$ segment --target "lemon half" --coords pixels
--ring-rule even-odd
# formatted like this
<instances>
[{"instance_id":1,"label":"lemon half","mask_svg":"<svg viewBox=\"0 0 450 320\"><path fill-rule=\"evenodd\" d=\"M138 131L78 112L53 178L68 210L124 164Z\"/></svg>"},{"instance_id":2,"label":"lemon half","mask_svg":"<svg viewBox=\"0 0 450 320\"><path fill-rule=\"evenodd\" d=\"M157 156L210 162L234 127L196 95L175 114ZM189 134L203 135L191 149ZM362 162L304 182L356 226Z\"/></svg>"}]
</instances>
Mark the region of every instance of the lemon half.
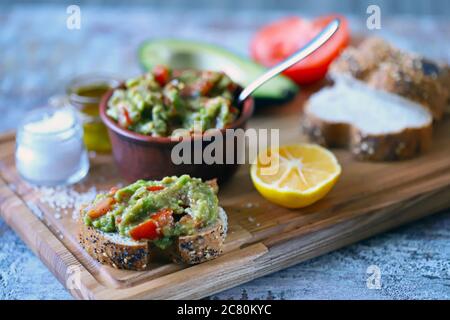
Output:
<instances>
[{"instance_id":1,"label":"lemon half","mask_svg":"<svg viewBox=\"0 0 450 320\"><path fill-rule=\"evenodd\" d=\"M318 145L312 144L294 144L265 150L258 155L257 160L251 167L251 178L255 187L261 195L270 201L279 205L290 208L299 208L308 206L323 198L332 188L338 180L342 171L341 167L333 153L326 149Z\"/></svg>"}]
</instances>

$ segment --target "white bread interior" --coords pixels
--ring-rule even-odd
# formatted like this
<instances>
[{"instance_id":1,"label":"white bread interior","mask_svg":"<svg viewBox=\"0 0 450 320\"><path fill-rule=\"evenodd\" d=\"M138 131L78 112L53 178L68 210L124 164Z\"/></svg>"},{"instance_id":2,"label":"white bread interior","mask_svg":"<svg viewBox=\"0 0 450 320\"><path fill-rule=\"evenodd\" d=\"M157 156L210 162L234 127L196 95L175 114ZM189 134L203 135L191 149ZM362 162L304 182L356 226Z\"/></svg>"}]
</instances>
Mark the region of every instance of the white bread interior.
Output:
<instances>
[{"instance_id":1,"label":"white bread interior","mask_svg":"<svg viewBox=\"0 0 450 320\"><path fill-rule=\"evenodd\" d=\"M325 88L312 95L306 107L305 112L327 122L334 123L345 123L357 128L363 133L374 135L390 134L402 131L406 129L422 128L428 126L432 123L432 115L428 110L419 104L394 94L378 90L371 88L364 83L348 76L344 76L334 77L335 82L334 86Z\"/></svg>"}]
</instances>

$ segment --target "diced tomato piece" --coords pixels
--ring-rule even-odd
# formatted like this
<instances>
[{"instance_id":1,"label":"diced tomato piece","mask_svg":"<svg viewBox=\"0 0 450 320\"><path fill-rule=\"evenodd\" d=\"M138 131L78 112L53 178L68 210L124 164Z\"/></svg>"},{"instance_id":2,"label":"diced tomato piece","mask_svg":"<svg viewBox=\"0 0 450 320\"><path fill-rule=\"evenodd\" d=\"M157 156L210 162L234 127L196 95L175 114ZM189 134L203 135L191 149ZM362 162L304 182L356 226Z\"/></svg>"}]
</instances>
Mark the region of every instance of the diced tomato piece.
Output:
<instances>
[{"instance_id":1,"label":"diced tomato piece","mask_svg":"<svg viewBox=\"0 0 450 320\"><path fill-rule=\"evenodd\" d=\"M202 80L198 85L198 91L200 94L200 95L204 96L208 95L211 90L213 89L214 85L215 84L211 81L209 80Z\"/></svg>"},{"instance_id":2,"label":"diced tomato piece","mask_svg":"<svg viewBox=\"0 0 450 320\"><path fill-rule=\"evenodd\" d=\"M139 240L144 239L153 240L159 238L161 235L161 228L169 224L173 223L173 211L169 209L163 209L152 215L150 219L140 224L131 230L130 231L130 236L135 240Z\"/></svg>"},{"instance_id":3,"label":"diced tomato piece","mask_svg":"<svg viewBox=\"0 0 450 320\"><path fill-rule=\"evenodd\" d=\"M227 91L228 90L232 92L234 92L235 91L237 87L236 83L232 82L230 82L227 87Z\"/></svg>"},{"instance_id":4,"label":"diced tomato piece","mask_svg":"<svg viewBox=\"0 0 450 320\"><path fill-rule=\"evenodd\" d=\"M169 209L163 209L158 212L152 215L151 218L157 222L159 227L162 228L162 227L170 224L173 223L173 215L172 217L173 211Z\"/></svg>"},{"instance_id":5,"label":"diced tomato piece","mask_svg":"<svg viewBox=\"0 0 450 320\"><path fill-rule=\"evenodd\" d=\"M115 201L112 197L108 197L101 200L91 209L87 213L90 218L95 219L96 219L106 214L111 208Z\"/></svg>"},{"instance_id":6,"label":"diced tomato piece","mask_svg":"<svg viewBox=\"0 0 450 320\"><path fill-rule=\"evenodd\" d=\"M230 112L235 114L239 113L239 109L233 106L229 106L229 110Z\"/></svg>"},{"instance_id":7,"label":"diced tomato piece","mask_svg":"<svg viewBox=\"0 0 450 320\"><path fill-rule=\"evenodd\" d=\"M168 68L164 66L160 65L156 65L153 69L152 73L153 73L155 79L159 84L162 87L166 85L169 81L170 77L170 72Z\"/></svg>"},{"instance_id":8,"label":"diced tomato piece","mask_svg":"<svg viewBox=\"0 0 450 320\"><path fill-rule=\"evenodd\" d=\"M122 221L122 217L118 216L116 219L116 224L120 224Z\"/></svg>"},{"instance_id":9,"label":"diced tomato piece","mask_svg":"<svg viewBox=\"0 0 450 320\"><path fill-rule=\"evenodd\" d=\"M157 222L152 219L149 219L130 230L130 236L135 240L147 239L150 240L157 239L159 236L158 226Z\"/></svg>"},{"instance_id":10,"label":"diced tomato piece","mask_svg":"<svg viewBox=\"0 0 450 320\"><path fill-rule=\"evenodd\" d=\"M166 187L162 186L147 186L146 188L147 190L152 192L157 191L163 190Z\"/></svg>"},{"instance_id":11,"label":"diced tomato piece","mask_svg":"<svg viewBox=\"0 0 450 320\"><path fill-rule=\"evenodd\" d=\"M126 108L123 108L123 111L126 122L125 121L125 126L127 127L131 125L132 123L132 121L128 111Z\"/></svg>"},{"instance_id":12,"label":"diced tomato piece","mask_svg":"<svg viewBox=\"0 0 450 320\"><path fill-rule=\"evenodd\" d=\"M118 187L112 187L109 192L109 195L113 196L118 190Z\"/></svg>"},{"instance_id":13,"label":"diced tomato piece","mask_svg":"<svg viewBox=\"0 0 450 320\"><path fill-rule=\"evenodd\" d=\"M120 116L119 119L119 123L122 127L127 128L132 124L132 120L126 107L127 106L121 105L119 105Z\"/></svg>"}]
</instances>

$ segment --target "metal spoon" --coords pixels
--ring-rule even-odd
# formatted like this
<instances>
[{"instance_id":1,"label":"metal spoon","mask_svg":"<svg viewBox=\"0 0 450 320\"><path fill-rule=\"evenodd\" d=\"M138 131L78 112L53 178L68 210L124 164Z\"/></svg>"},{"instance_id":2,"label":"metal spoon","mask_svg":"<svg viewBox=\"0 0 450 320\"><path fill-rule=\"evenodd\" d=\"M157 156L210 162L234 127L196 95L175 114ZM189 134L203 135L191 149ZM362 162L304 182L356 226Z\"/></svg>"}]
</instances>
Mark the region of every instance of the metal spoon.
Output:
<instances>
[{"instance_id":1,"label":"metal spoon","mask_svg":"<svg viewBox=\"0 0 450 320\"><path fill-rule=\"evenodd\" d=\"M255 90L267 81L293 65L307 57L329 40L338 29L340 24L340 19L335 19L327 25L320 33L303 47L285 60L276 65L260 76L242 90L235 101L237 106L241 105Z\"/></svg>"}]
</instances>

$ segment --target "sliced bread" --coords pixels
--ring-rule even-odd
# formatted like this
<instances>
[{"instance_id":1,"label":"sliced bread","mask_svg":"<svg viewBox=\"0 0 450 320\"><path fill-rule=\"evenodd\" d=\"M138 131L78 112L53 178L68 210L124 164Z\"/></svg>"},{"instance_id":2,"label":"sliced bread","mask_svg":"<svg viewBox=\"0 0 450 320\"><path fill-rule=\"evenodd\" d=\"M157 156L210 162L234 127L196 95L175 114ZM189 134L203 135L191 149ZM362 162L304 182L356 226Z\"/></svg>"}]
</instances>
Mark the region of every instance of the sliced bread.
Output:
<instances>
[{"instance_id":1,"label":"sliced bread","mask_svg":"<svg viewBox=\"0 0 450 320\"><path fill-rule=\"evenodd\" d=\"M436 120L441 119L450 101L449 70L447 64L438 64L419 55L397 49L381 38L368 38L357 46L346 49L330 68L330 74L332 78L341 74L348 74L367 83L375 88L397 94L416 102L428 109Z\"/></svg>"},{"instance_id":2,"label":"sliced bread","mask_svg":"<svg viewBox=\"0 0 450 320\"><path fill-rule=\"evenodd\" d=\"M349 147L356 158L364 160L384 161L408 159L422 152L430 146L432 137L432 114L420 105L411 101L390 93L373 89L362 82L346 76L337 77L334 86L325 88L313 95L305 105L301 119L301 128L313 141L331 147Z\"/></svg>"},{"instance_id":3,"label":"sliced bread","mask_svg":"<svg viewBox=\"0 0 450 320\"><path fill-rule=\"evenodd\" d=\"M177 263L195 264L204 262L215 258L221 254L223 245L227 232L227 215L223 209L219 207L219 218L216 223L200 230L194 235L178 237L172 246L165 250L162 250L153 245L151 241L136 241L121 236L117 233L107 233L86 225L80 217L79 226L79 241L82 247L86 250L88 254L101 263L120 269L135 270L146 270L151 263L162 258L170 258Z\"/></svg>"}]
</instances>

